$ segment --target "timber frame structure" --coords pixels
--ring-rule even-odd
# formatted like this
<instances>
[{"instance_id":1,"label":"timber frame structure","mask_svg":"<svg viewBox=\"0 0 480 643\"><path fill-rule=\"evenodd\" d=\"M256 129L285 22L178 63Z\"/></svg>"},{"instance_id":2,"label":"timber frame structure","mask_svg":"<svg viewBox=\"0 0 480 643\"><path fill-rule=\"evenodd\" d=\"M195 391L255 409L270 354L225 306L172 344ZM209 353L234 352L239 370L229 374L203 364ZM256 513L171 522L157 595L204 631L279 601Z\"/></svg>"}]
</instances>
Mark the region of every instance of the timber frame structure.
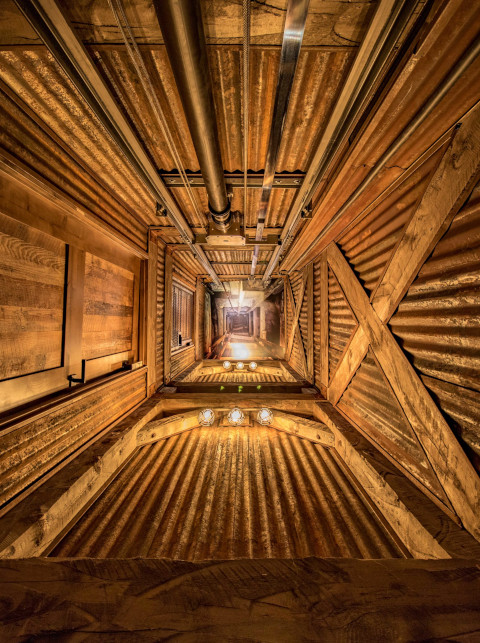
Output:
<instances>
[{"instance_id":1,"label":"timber frame structure","mask_svg":"<svg viewBox=\"0 0 480 643\"><path fill-rule=\"evenodd\" d=\"M480 6L467 0L274 0L268 3L230 0L0 0L0 639L16 641L51 638L130 640L375 641L480 640L480 52Z\"/></svg>"}]
</instances>

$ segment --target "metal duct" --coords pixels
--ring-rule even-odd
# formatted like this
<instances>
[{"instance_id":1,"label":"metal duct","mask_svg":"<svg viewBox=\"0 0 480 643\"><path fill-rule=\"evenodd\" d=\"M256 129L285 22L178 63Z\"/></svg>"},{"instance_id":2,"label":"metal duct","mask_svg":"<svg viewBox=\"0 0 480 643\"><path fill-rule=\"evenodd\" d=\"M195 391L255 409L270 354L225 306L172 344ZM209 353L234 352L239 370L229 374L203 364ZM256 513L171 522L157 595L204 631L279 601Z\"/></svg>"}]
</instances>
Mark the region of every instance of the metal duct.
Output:
<instances>
[{"instance_id":1,"label":"metal duct","mask_svg":"<svg viewBox=\"0 0 480 643\"><path fill-rule=\"evenodd\" d=\"M155 0L155 7L161 28L168 55L187 120L207 192L210 212L216 227L225 231L228 227L231 217L229 200L227 194L215 115L202 18L198 0Z\"/></svg>"}]
</instances>

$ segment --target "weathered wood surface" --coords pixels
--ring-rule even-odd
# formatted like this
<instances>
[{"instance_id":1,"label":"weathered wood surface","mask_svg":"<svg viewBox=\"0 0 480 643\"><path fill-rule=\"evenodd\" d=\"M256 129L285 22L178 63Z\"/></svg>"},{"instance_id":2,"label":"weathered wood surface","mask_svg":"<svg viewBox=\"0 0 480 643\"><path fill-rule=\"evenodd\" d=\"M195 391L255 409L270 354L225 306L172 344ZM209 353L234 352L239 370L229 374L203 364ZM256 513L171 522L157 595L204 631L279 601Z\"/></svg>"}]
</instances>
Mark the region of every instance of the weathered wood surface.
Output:
<instances>
[{"instance_id":1,"label":"weathered wood surface","mask_svg":"<svg viewBox=\"0 0 480 643\"><path fill-rule=\"evenodd\" d=\"M401 643L430 640L472 643L480 639L480 573L478 560L415 561L411 560L368 561L311 558L305 559L246 560L193 563L157 559L131 560L48 559L3 561L0 567L0 635L3 640L17 642L30 640L115 641L156 641L176 639L182 641L251 641L265 643L315 641L326 643L368 642Z\"/></svg>"},{"instance_id":2,"label":"weathered wood surface","mask_svg":"<svg viewBox=\"0 0 480 643\"><path fill-rule=\"evenodd\" d=\"M85 266L85 282L82 341L82 358L89 359L130 350L132 346L134 301L134 274L111 263L86 253Z\"/></svg>"},{"instance_id":3,"label":"weathered wood surface","mask_svg":"<svg viewBox=\"0 0 480 643\"><path fill-rule=\"evenodd\" d=\"M76 396L37 414L32 411L30 415L5 425L0 435L0 501L2 505L8 502L76 451L110 424L130 410L146 397L145 370L133 372L79 392Z\"/></svg>"},{"instance_id":4,"label":"weathered wood surface","mask_svg":"<svg viewBox=\"0 0 480 643\"><path fill-rule=\"evenodd\" d=\"M325 424L335 434L335 449L357 480L361 487L369 496L401 540L415 558L474 557L480 559L480 544L467 531L456 524L440 509L364 437L328 402L314 404L314 417Z\"/></svg>"},{"instance_id":5,"label":"weathered wood surface","mask_svg":"<svg viewBox=\"0 0 480 643\"><path fill-rule=\"evenodd\" d=\"M66 246L60 241L0 214L0 380L60 367L62 363Z\"/></svg>"},{"instance_id":6,"label":"weathered wood surface","mask_svg":"<svg viewBox=\"0 0 480 643\"><path fill-rule=\"evenodd\" d=\"M105 491L85 513L51 552L51 556L84 556L105 558L158 557L186 560L328 556L363 558L381 558L402 557L403 552L385 526L336 460L332 451L318 444L270 427L262 427L247 418L241 427L231 427L225 419L226 412L214 426L188 429L189 418L183 417L181 433L139 448ZM157 430L168 436L169 417L146 425L142 431L146 438Z\"/></svg>"},{"instance_id":7,"label":"weathered wood surface","mask_svg":"<svg viewBox=\"0 0 480 643\"><path fill-rule=\"evenodd\" d=\"M377 359L430 463L455 511L465 525L476 537L480 538L480 479L442 415L425 388L422 382L388 328L384 325L372 307L365 292L359 283L351 268L335 244L331 244L328 249L328 260L341 284L366 334Z\"/></svg>"}]
</instances>

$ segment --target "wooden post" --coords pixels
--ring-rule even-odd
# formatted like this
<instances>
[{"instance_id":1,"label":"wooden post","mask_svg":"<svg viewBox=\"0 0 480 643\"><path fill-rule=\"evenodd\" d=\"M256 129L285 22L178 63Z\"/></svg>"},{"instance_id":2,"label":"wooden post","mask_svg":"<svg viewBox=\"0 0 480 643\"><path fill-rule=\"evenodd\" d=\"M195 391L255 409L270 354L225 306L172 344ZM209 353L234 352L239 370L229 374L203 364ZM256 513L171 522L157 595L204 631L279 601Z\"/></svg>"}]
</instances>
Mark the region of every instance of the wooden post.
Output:
<instances>
[{"instance_id":1,"label":"wooden post","mask_svg":"<svg viewBox=\"0 0 480 643\"><path fill-rule=\"evenodd\" d=\"M328 357L329 331L328 326L328 269L326 251L321 254L320 279L320 345L319 349L320 369L320 388L323 394L326 394L329 379L328 374L329 372Z\"/></svg>"},{"instance_id":2,"label":"wooden post","mask_svg":"<svg viewBox=\"0 0 480 643\"><path fill-rule=\"evenodd\" d=\"M156 306L156 298L157 294L156 290L157 272L158 247L155 239L150 232L149 240L148 265L147 274L145 314L141 322L145 325L145 337L146 343L145 350L146 364L148 369L147 376L147 393L150 397L154 392L156 387Z\"/></svg>"},{"instance_id":3,"label":"wooden post","mask_svg":"<svg viewBox=\"0 0 480 643\"><path fill-rule=\"evenodd\" d=\"M65 318L64 363L67 375L76 375L80 377L82 366L82 338L85 270L85 251L79 249L69 244L68 249L67 284Z\"/></svg>"},{"instance_id":4,"label":"wooden post","mask_svg":"<svg viewBox=\"0 0 480 643\"><path fill-rule=\"evenodd\" d=\"M313 280L314 278L313 269L313 263L310 263L306 270L307 288L306 292L307 302L307 348L306 352L307 356L307 378L312 384L314 381L314 300Z\"/></svg>"},{"instance_id":5,"label":"wooden post","mask_svg":"<svg viewBox=\"0 0 480 643\"><path fill-rule=\"evenodd\" d=\"M171 381L171 361L172 339L172 320L173 313L172 309L173 299L173 284L172 280L173 264L173 260L171 246L167 246L165 256L165 272L164 311L164 377L167 384Z\"/></svg>"}]
</instances>

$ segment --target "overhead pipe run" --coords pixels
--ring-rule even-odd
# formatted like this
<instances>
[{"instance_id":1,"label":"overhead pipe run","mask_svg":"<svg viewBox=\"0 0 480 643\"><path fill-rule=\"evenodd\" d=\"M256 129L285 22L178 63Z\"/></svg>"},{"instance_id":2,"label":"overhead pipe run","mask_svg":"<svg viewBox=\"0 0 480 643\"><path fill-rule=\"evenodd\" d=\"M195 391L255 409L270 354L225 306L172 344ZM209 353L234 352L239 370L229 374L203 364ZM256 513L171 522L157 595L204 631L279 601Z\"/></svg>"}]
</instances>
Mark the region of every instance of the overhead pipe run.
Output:
<instances>
[{"instance_id":1,"label":"overhead pipe run","mask_svg":"<svg viewBox=\"0 0 480 643\"><path fill-rule=\"evenodd\" d=\"M378 7L363 41L325 129L317 145L313 158L302 185L297 193L281 235L281 244L274 251L263 277L263 283L267 284L280 259L286 252L292 242L301 219L304 208L308 204L325 174L332 160L345 141L352 125L362 112L368 98L369 88L377 82L397 45L398 39L404 31L418 3L405 0L380 0Z\"/></svg>"},{"instance_id":2,"label":"overhead pipe run","mask_svg":"<svg viewBox=\"0 0 480 643\"><path fill-rule=\"evenodd\" d=\"M230 203L227 193L221 156L206 48L202 17L198 0L155 0L155 7L172 69L185 113L207 192L210 213L215 226L220 230L226 232L231 221Z\"/></svg>"}]
</instances>

